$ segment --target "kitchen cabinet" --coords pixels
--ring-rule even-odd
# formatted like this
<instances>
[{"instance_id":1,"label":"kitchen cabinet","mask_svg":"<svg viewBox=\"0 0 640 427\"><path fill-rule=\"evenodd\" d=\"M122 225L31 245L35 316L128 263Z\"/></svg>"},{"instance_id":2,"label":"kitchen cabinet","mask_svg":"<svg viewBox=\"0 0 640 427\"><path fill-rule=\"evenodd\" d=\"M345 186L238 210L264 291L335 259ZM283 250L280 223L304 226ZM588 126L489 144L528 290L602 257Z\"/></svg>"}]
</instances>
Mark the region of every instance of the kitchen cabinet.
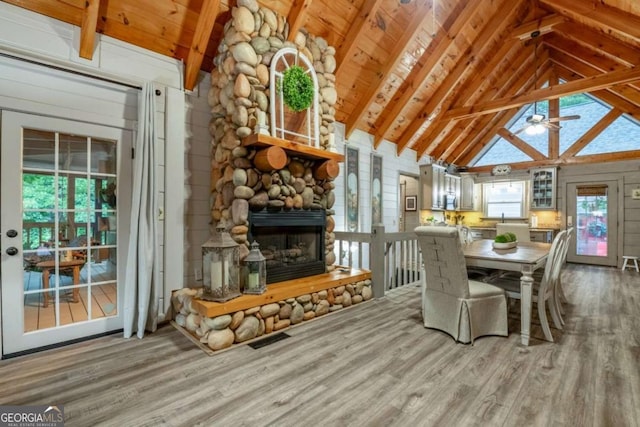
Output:
<instances>
[{"instance_id":1,"label":"kitchen cabinet","mask_svg":"<svg viewBox=\"0 0 640 427\"><path fill-rule=\"evenodd\" d=\"M457 211L460 210L460 198L461 178L458 176L445 173L445 207L446 210L453 210Z\"/></svg>"},{"instance_id":2,"label":"kitchen cabinet","mask_svg":"<svg viewBox=\"0 0 640 427\"><path fill-rule=\"evenodd\" d=\"M420 183L422 195L421 204L421 209L436 210L460 210L461 182L461 177L456 175L448 174L443 166L430 164L432 165L424 165L420 166Z\"/></svg>"},{"instance_id":3,"label":"kitchen cabinet","mask_svg":"<svg viewBox=\"0 0 640 427\"><path fill-rule=\"evenodd\" d=\"M535 210L547 210L556 208L556 182L557 168L539 168L531 170L531 200L530 209Z\"/></svg>"},{"instance_id":4,"label":"kitchen cabinet","mask_svg":"<svg viewBox=\"0 0 640 427\"><path fill-rule=\"evenodd\" d=\"M445 206L444 207L445 184L446 171L444 167L434 164L420 165L420 183L422 199L421 200L421 209L436 210L444 210Z\"/></svg>"},{"instance_id":5,"label":"kitchen cabinet","mask_svg":"<svg viewBox=\"0 0 640 427\"><path fill-rule=\"evenodd\" d=\"M460 188L459 209L462 211L470 211L477 210L475 200L474 190L475 184L474 179L471 175L462 174L460 178Z\"/></svg>"}]
</instances>

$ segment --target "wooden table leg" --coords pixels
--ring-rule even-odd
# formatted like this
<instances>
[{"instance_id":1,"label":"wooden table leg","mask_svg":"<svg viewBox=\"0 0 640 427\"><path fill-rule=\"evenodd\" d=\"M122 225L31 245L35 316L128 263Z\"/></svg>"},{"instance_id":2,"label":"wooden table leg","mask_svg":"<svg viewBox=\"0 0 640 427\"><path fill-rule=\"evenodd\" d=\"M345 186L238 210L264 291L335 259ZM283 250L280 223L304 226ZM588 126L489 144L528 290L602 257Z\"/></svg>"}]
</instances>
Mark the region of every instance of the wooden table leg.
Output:
<instances>
[{"instance_id":1,"label":"wooden table leg","mask_svg":"<svg viewBox=\"0 0 640 427\"><path fill-rule=\"evenodd\" d=\"M42 272L43 289L45 290L44 295L44 299L43 306L44 308L48 307L49 299L49 278L50 274L48 269L44 269Z\"/></svg>"},{"instance_id":2,"label":"wooden table leg","mask_svg":"<svg viewBox=\"0 0 640 427\"><path fill-rule=\"evenodd\" d=\"M74 266L73 271L73 282L74 286L73 291L73 302L75 303L79 302L79 289L77 285L79 284L80 273L80 269L79 266Z\"/></svg>"},{"instance_id":3,"label":"wooden table leg","mask_svg":"<svg viewBox=\"0 0 640 427\"><path fill-rule=\"evenodd\" d=\"M523 266L520 284L521 296L521 341L522 345L527 346L529 345L531 322L532 300L533 283L532 270L530 266Z\"/></svg>"}]
</instances>

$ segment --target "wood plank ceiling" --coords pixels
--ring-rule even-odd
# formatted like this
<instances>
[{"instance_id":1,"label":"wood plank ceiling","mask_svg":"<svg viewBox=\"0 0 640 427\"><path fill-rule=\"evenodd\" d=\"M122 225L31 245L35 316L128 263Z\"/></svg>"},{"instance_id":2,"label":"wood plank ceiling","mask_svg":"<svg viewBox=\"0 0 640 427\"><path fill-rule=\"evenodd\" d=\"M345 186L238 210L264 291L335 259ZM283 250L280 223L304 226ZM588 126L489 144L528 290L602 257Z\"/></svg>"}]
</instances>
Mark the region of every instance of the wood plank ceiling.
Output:
<instances>
[{"instance_id":1,"label":"wood plank ceiling","mask_svg":"<svg viewBox=\"0 0 640 427\"><path fill-rule=\"evenodd\" d=\"M384 139L396 144L398 153L408 148L414 149L419 157L427 155L450 164L466 166L499 134L534 160L514 165L517 169L550 164L599 162L640 157L640 151L584 156L575 155L604 128L623 113L640 120L640 11L640 2L632 0L272 0L259 2L287 17L291 29L303 28L315 35L324 37L337 51L336 83L339 97L335 119L345 124L347 138L356 128L371 134L376 148ZM199 70L209 71L234 0L5 0L10 3L81 27L80 52L83 57L91 57L96 32L185 61L185 88L193 88ZM523 105L542 100L550 100L549 117L557 117L559 110L557 99L565 95L588 92L613 107L612 111L564 153L559 153L558 131L549 131L549 156L542 154L504 128ZM530 35L537 30L542 35L534 40Z\"/></svg>"}]
</instances>

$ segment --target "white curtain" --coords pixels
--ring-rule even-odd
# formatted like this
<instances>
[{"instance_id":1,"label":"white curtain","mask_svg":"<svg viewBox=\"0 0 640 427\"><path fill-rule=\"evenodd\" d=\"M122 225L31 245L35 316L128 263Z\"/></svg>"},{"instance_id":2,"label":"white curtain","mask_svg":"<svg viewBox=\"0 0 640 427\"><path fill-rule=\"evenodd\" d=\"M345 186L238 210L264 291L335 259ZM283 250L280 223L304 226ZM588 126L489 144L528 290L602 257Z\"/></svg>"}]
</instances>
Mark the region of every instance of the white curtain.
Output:
<instances>
[{"instance_id":1,"label":"white curtain","mask_svg":"<svg viewBox=\"0 0 640 427\"><path fill-rule=\"evenodd\" d=\"M153 84L146 82L141 92L138 109L138 128L133 165L132 203L131 210L131 230L129 238L128 252L124 290L124 337L129 338L135 330L139 338L143 338L145 329L155 331L157 327L158 309L158 297L156 288L158 281L158 265L156 265L157 227L155 216L157 211L156 190L156 174L155 149L157 136L155 130L155 100Z\"/></svg>"}]
</instances>

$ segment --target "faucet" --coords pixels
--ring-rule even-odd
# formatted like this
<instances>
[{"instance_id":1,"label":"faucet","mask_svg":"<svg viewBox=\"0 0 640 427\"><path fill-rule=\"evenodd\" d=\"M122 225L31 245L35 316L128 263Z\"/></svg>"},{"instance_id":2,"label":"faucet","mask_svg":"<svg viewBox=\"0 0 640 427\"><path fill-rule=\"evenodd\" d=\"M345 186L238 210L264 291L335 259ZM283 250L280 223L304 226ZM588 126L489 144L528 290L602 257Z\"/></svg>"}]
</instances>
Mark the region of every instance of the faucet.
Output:
<instances>
[{"instance_id":1,"label":"faucet","mask_svg":"<svg viewBox=\"0 0 640 427\"><path fill-rule=\"evenodd\" d=\"M501 216L502 222L502 223L506 222L504 220L504 214L503 212Z\"/></svg>"}]
</instances>

